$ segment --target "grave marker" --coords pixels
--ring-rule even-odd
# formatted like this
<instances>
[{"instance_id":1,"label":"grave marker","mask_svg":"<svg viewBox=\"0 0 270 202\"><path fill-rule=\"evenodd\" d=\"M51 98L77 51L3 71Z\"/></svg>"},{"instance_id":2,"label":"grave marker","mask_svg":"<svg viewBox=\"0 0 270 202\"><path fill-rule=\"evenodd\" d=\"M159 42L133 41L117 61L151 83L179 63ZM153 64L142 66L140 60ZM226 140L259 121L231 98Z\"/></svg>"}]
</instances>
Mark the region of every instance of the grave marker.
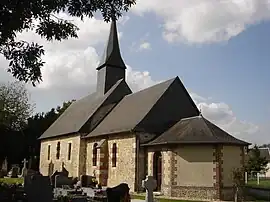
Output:
<instances>
[{"instance_id":1,"label":"grave marker","mask_svg":"<svg viewBox=\"0 0 270 202\"><path fill-rule=\"evenodd\" d=\"M153 192L155 189L157 185L157 183L155 179L154 180L153 176L147 176L145 180L142 181L142 185L146 190L145 202L152 202L154 201Z\"/></svg>"}]
</instances>

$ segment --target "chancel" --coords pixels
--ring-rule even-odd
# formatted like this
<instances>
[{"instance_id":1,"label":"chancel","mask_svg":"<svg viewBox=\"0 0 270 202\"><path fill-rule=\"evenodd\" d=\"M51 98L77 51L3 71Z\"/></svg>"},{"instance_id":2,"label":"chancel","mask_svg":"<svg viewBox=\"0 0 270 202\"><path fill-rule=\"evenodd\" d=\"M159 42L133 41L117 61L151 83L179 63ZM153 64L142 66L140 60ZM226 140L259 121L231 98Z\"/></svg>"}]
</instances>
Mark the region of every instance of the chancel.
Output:
<instances>
[{"instance_id":1,"label":"chancel","mask_svg":"<svg viewBox=\"0 0 270 202\"><path fill-rule=\"evenodd\" d=\"M138 192L144 190L141 183L144 178L149 175L153 176L157 183L157 191L163 192L164 196L187 198L224 199L233 196L233 188L232 169L237 168L242 168L244 161L244 149L249 143L235 138L212 123L201 114L180 79L176 77L137 92L132 92L126 81L126 65L121 55L117 33L117 21L112 20L110 29L109 38L105 48L104 54L97 68L97 87L95 92L71 104L65 112L41 135L40 171L44 176L62 168L62 162L71 177L78 177L82 175L91 175L95 171L98 182L103 186L113 187L122 183L127 183L131 192Z\"/></svg>"}]
</instances>

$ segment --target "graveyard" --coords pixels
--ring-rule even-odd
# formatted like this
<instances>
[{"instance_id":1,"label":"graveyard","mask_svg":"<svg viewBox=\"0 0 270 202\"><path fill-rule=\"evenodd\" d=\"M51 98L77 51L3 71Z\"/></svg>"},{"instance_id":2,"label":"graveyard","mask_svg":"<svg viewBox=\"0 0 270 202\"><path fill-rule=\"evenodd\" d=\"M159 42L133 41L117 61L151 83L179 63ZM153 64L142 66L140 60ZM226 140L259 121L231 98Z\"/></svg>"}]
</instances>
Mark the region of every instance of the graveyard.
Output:
<instances>
[{"instance_id":1,"label":"graveyard","mask_svg":"<svg viewBox=\"0 0 270 202\"><path fill-rule=\"evenodd\" d=\"M27 160L24 158L22 170L18 165L13 165L9 171L2 165L2 175L0 179L0 202L13 202L17 201L28 202L34 202L38 201L45 202L61 202L65 201L74 202L99 202L97 201L116 202L120 201L129 202L127 201L139 202L143 201L152 202L156 201L163 202L187 202L186 200L166 199L159 197L154 197L154 191L157 185L156 180L151 176L147 176L145 180L142 181L142 186L147 192L143 195L134 195L130 196L129 191L130 189L126 183L122 183L115 187L110 188L108 187L101 187L97 182L94 176L90 176L84 175L80 176L80 179L70 177L68 172L63 166L61 171L56 171L50 176L43 176L37 171L27 168Z\"/></svg>"}]
</instances>

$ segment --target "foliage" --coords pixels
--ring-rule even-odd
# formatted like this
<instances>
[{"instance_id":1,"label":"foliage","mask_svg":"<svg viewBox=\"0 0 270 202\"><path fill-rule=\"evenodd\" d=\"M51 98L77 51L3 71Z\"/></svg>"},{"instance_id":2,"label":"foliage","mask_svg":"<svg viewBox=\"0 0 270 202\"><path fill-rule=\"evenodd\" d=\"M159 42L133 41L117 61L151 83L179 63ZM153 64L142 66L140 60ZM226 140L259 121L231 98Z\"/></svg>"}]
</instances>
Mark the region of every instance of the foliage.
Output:
<instances>
[{"instance_id":1,"label":"foliage","mask_svg":"<svg viewBox=\"0 0 270 202\"><path fill-rule=\"evenodd\" d=\"M0 184L12 185L13 184L23 184L24 179L22 178L0 178Z\"/></svg>"},{"instance_id":2,"label":"foliage","mask_svg":"<svg viewBox=\"0 0 270 202\"><path fill-rule=\"evenodd\" d=\"M128 11L131 6L135 4L135 0L83 0L79 1L75 0L23 0L19 1L15 0L0 0L0 53L9 61L10 61L8 70L18 81L30 82L34 85L42 81L42 77L40 69L44 64L41 58L44 53L43 46L36 43L30 43L16 38L17 33L32 30L42 37L49 41L55 40L60 41L73 37L77 37L78 28L70 21L56 17L61 12L67 13L71 16L78 17L82 20L86 17L93 17L94 13L100 11L105 21L108 22L112 18L117 18L121 16L123 12Z\"/></svg>"},{"instance_id":3,"label":"foliage","mask_svg":"<svg viewBox=\"0 0 270 202\"><path fill-rule=\"evenodd\" d=\"M269 169L267 168L268 160L267 162L266 157L262 157L260 154L260 151L257 145L256 145L249 151L248 156L248 160L246 166L246 171L250 174L252 174L254 172L256 173L261 172L265 172Z\"/></svg>"},{"instance_id":4,"label":"foliage","mask_svg":"<svg viewBox=\"0 0 270 202\"><path fill-rule=\"evenodd\" d=\"M3 128L10 130L20 130L25 126L27 118L31 115L33 108L33 107L29 102L29 95L24 85L18 82L13 82L15 83L1 84L0 85L0 127Z\"/></svg>"},{"instance_id":5,"label":"foliage","mask_svg":"<svg viewBox=\"0 0 270 202\"><path fill-rule=\"evenodd\" d=\"M244 185L244 175L245 171L244 169L236 168L237 169L233 169L232 173L232 177L234 185L234 186L238 187L242 185Z\"/></svg>"},{"instance_id":6,"label":"foliage","mask_svg":"<svg viewBox=\"0 0 270 202\"><path fill-rule=\"evenodd\" d=\"M0 163L8 154L12 154L12 157L16 155L13 149L16 148L18 154L22 151L22 146L20 143L22 139L22 131L25 126L27 122L27 118L31 115L33 108L29 101L29 95L25 87L22 83L16 82L5 84L0 84L0 132L1 136L0 147Z\"/></svg>"}]
</instances>

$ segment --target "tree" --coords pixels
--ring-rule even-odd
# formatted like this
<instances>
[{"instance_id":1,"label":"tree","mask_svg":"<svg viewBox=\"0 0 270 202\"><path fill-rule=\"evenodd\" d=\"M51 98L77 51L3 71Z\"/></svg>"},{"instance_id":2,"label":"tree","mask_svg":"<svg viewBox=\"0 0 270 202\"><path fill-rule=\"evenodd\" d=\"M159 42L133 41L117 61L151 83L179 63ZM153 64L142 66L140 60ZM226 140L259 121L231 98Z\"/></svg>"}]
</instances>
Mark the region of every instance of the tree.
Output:
<instances>
[{"instance_id":1,"label":"tree","mask_svg":"<svg viewBox=\"0 0 270 202\"><path fill-rule=\"evenodd\" d=\"M22 134L21 132L26 125L27 121L31 114L34 106L30 104L29 99L29 95L23 83L17 82L12 82L14 83L0 84L0 132L1 136L0 149L0 163L3 158L11 153L15 154L20 148L20 144L19 144L22 139Z\"/></svg>"},{"instance_id":2,"label":"tree","mask_svg":"<svg viewBox=\"0 0 270 202\"><path fill-rule=\"evenodd\" d=\"M252 174L252 172L257 172L255 173L261 172L265 172L269 169L267 168L268 160L267 162L266 157L262 157L260 154L260 151L257 145L255 145L249 152L248 159L246 167L246 171L250 174Z\"/></svg>"},{"instance_id":3,"label":"tree","mask_svg":"<svg viewBox=\"0 0 270 202\"><path fill-rule=\"evenodd\" d=\"M23 31L34 30L39 35L49 41L55 40L59 41L67 39L71 37L77 37L78 28L71 22L57 17L57 14L61 12L67 12L70 16L79 17L83 20L86 17L92 17L95 12L100 11L105 21L107 22L111 19L116 19L121 16L124 11L128 11L131 6L135 4L135 0L70 0L0 0L0 53L9 61L10 61L8 70L18 81L31 82L33 86L43 80L40 69L44 64L41 58L44 53L44 50L42 46L36 43L28 43L27 41L17 40L16 38L16 34Z\"/></svg>"},{"instance_id":4,"label":"tree","mask_svg":"<svg viewBox=\"0 0 270 202\"><path fill-rule=\"evenodd\" d=\"M17 82L13 82L13 83L4 84L0 84L0 128L4 128L8 130L15 130L17 131L22 129L26 124L27 119L29 118L33 110L33 106L30 103L29 99L29 95L25 87L22 83Z\"/></svg>"}]
</instances>

